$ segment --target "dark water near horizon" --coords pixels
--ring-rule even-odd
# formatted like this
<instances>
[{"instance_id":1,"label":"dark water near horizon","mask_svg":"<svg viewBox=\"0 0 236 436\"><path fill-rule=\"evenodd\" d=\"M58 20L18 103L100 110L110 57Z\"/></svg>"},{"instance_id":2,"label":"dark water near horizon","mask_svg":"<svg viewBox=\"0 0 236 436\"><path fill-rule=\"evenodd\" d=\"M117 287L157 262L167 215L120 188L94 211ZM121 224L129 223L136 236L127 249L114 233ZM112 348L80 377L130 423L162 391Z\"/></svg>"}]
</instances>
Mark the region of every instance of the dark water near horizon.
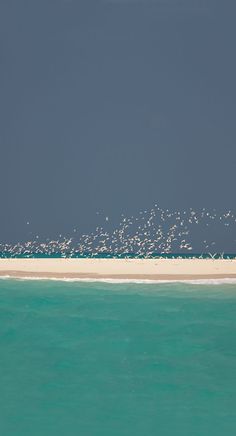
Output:
<instances>
[{"instance_id":1,"label":"dark water near horizon","mask_svg":"<svg viewBox=\"0 0 236 436\"><path fill-rule=\"evenodd\" d=\"M152 284L124 284L92 283L34 280L2 280L0 282L0 342L1 348L0 371L0 434L4 436L132 436L174 436L219 436L236 434L236 285L193 285L180 283Z\"/></svg>"},{"instance_id":2,"label":"dark water near horizon","mask_svg":"<svg viewBox=\"0 0 236 436\"><path fill-rule=\"evenodd\" d=\"M106 258L129 258L133 259L138 258L164 258L168 259L175 258L190 258L201 258L206 259L210 258L221 259L236 259L236 253L153 253L145 255L138 255L135 253L98 253L93 254L89 253L74 252L62 253L32 253L24 252L20 253L2 252L0 250L0 258L68 258Z\"/></svg>"}]
</instances>

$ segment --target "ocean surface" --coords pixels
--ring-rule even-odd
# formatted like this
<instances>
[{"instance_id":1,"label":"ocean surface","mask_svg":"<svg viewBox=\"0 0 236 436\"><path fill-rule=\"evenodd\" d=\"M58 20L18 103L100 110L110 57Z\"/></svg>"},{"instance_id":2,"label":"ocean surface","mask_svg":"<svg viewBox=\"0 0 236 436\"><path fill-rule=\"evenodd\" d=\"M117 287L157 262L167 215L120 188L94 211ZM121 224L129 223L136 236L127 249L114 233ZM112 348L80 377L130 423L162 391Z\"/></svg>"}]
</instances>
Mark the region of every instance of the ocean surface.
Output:
<instances>
[{"instance_id":1,"label":"ocean surface","mask_svg":"<svg viewBox=\"0 0 236 436\"><path fill-rule=\"evenodd\" d=\"M8 280L0 279L0 435L7 436L172 436L230 436L236 433L236 284L205 285L181 283L138 284L94 282L96 283L32 280Z\"/></svg>"}]
</instances>

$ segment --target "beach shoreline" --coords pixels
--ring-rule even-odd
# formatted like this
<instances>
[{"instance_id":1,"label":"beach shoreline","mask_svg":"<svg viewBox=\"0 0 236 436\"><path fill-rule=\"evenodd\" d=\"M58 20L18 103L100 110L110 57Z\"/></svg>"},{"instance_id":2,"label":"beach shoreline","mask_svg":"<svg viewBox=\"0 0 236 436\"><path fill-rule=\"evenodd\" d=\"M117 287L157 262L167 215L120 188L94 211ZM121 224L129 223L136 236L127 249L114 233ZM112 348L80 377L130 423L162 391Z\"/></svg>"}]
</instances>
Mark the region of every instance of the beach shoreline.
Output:
<instances>
[{"instance_id":1,"label":"beach shoreline","mask_svg":"<svg viewBox=\"0 0 236 436\"><path fill-rule=\"evenodd\" d=\"M236 279L236 259L132 259L93 259L87 258L73 259L67 258L61 259L36 259L32 258L26 259L0 259L0 277L16 278L61 279L70 279L113 280L139 280L164 281L222 279Z\"/></svg>"}]
</instances>

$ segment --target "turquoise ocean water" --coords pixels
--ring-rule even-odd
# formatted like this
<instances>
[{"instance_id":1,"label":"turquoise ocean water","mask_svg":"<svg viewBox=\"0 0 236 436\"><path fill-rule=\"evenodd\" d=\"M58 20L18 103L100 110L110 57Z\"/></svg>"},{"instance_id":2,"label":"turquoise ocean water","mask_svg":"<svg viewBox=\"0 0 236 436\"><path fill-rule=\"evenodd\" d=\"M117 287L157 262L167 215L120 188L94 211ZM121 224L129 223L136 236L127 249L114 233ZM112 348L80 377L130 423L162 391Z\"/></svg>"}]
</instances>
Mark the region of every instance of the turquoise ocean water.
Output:
<instances>
[{"instance_id":1,"label":"turquoise ocean water","mask_svg":"<svg viewBox=\"0 0 236 436\"><path fill-rule=\"evenodd\" d=\"M170 436L219 436L236 434L236 284L204 285L174 283L170 284L124 284L21 280L0 280L0 434L4 436L113 436Z\"/></svg>"}]
</instances>

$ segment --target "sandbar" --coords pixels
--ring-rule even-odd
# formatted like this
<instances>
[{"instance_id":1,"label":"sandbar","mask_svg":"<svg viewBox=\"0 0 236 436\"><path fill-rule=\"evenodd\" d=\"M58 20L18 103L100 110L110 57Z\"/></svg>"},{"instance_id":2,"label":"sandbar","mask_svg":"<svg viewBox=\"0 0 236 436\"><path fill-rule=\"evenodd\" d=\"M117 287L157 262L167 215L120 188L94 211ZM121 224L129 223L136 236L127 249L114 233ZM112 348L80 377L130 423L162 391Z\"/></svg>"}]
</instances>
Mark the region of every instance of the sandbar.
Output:
<instances>
[{"instance_id":1,"label":"sandbar","mask_svg":"<svg viewBox=\"0 0 236 436\"><path fill-rule=\"evenodd\" d=\"M37 278L48 279L52 278L59 279L90 279L99 280L103 279L134 280L163 280L172 281L181 280L220 279L236 279L236 259L165 259L161 258L151 259L116 259L112 258L108 259L74 258L38 259L32 258L16 259L11 258L9 259L0 259L0 277L21 278Z\"/></svg>"}]
</instances>

